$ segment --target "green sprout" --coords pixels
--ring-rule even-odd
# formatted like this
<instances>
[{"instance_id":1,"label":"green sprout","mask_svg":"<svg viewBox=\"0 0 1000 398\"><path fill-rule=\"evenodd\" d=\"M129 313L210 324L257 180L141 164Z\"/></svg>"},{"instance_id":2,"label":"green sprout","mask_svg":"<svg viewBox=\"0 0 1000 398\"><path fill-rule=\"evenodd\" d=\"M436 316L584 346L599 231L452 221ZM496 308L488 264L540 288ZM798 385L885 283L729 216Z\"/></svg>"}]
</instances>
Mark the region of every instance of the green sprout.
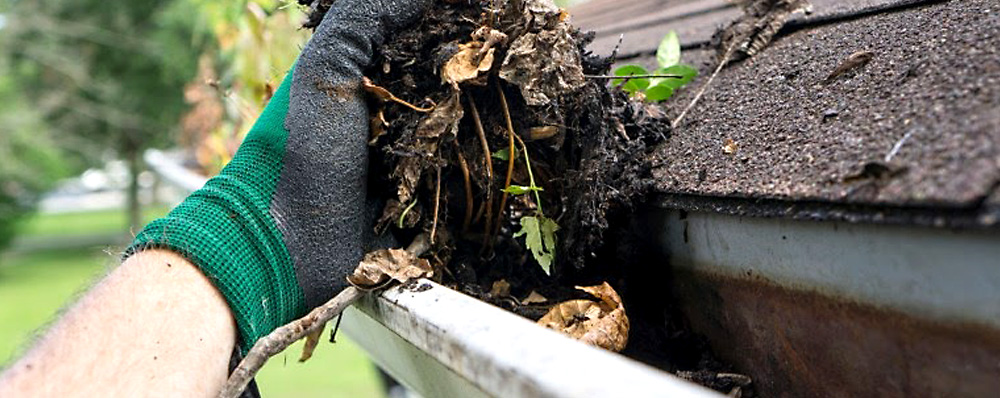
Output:
<instances>
[{"instance_id":1,"label":"green sprout","mask_svg":"<svg viewBox=\"0 0 1000 398\"><path fill-rule=\"evenodd\" d=\"M554 259L557 241L556 236L559 227L555 220L545 217L542 208L542 204L539 192L545 191L542 187L536 185L526 145L522 140L521 144L529 179L529 186L511 185L503 190L512 195L534 194L537 208L534 216L522 216L520 220L521 229L512 236L516 237L525 236L525 245L531 251L533 256L547 275L551 275L551 265Z\"/></svg>"},{"instance_id":2,"label":"green sprout","mask_svg":"<svg viewBox=\"0 0 1000 398\"><path fill-rule=\"evenodd\" d=\"M664 77L641 77L626 79L616 79L612 80L613 85L620 86L634 98L641 98L651 102L659 102L670 98L676 90L688 84L698 73L696 69L688 65L680 64L681 56L681 50L679 38L675 31L670 31L661 41L657 50L656 56L658 68L651 72L638 65L625 65L618 68L614 71L614 76L646 76L651 75Z\"/></svg>"}]
</instances>

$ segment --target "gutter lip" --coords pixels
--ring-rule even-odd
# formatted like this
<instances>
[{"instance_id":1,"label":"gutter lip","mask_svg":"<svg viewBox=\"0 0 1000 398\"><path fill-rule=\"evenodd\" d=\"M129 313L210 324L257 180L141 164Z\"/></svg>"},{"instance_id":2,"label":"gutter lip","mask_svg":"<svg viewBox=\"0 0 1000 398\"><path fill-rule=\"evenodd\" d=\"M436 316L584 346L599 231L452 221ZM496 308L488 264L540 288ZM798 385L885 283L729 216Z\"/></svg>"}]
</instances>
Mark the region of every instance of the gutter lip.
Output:
<instances>
[{"instance_id":1,"label":"gutter lip","mask_svg":"<svg viewBox=\"0 0 1000 398\"><path fill-rule=\"evenodd\" d=\"M370 353L374 351L361 342L372 333L356 317L361 315L375 321L381 327L397 335L445 367L456 376L489 396L546 397L587 397L608 396L706 398L725 395L620 355L587 345L504 310L422 278L414 285L416 289L398 286L378 294L367 295L354 305L355 310L343 320L342 329ZM406 372L391 372L402 377L401 382L424 396L433 396L433 391L426 391L426 380L408 380ZM394 361L390 358L372 358L381 363L406 362L412 366L418 359L410 357L403 361Z\"/></svg>"},{"instance_id":2,"label":"gutter lip","mask_svg":"<svg viewBox=\"0 0 1000 398\"><path fill-rule=\"evenodd\" d=\"M723 215L762 218L778 218L801 221L835 221L859 224L877 224L930 227L934 228L1000 230L1000 207L987 203L988 197L968 206L867 204L861 203L850 203L809 199L800 200L779 198L710 196L659 192L654 194L649 204L651 208L670 209L691 212L705 212Z\"/></svg>"}]
</instances>

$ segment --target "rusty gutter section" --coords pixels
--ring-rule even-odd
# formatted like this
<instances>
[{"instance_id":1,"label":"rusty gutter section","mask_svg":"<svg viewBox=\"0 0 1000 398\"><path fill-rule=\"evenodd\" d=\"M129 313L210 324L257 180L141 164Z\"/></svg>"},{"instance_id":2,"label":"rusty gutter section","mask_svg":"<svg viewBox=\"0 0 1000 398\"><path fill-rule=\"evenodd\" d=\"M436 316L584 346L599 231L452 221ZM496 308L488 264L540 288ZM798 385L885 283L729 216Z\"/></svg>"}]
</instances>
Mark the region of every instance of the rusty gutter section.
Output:
<instances>
[{"instance_id":1,"label":"rusty gutter section","mask_svg":"<svg viewBox=\"0 0 1000 398\"><path fill-rule=\"evenodd\" d=\"M662 214L658 240L670 265L674 268L673 293L694 329L707 337L715 353L752 377L761 396L792 397L886 396L890 397L993 396L1000 387L1000 234L994 230L969 230L743 217L671 210Z\"/></svg>"}]
</instances>

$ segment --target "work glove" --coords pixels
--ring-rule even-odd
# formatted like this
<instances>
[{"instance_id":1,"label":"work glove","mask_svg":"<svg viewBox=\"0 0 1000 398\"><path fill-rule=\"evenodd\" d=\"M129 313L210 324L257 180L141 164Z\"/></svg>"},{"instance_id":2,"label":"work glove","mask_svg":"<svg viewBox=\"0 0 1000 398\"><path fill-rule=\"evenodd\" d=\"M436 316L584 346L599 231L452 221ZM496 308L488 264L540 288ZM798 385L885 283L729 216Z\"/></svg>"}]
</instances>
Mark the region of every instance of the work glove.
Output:
<instances>
[{"instance_id":1,"label":"work glove","mask_svg":"<svg viewBox=\"0 0 1000 398\"><path fill-rule=\"evenodd\" d=\"M202 270L228 301L238 327L240 353L245 354L259 338L321 304L346 287L346 276L355 268L367 248L372 224L366 206L369 119L361 86L362 73L370 64L374 49L389 35L422 15L431 0L337 0L330 10L227 167L164 217L148 224L126 251L126 256L148 248L167 248L182 254Z\"/></svg>"}]
</instances>

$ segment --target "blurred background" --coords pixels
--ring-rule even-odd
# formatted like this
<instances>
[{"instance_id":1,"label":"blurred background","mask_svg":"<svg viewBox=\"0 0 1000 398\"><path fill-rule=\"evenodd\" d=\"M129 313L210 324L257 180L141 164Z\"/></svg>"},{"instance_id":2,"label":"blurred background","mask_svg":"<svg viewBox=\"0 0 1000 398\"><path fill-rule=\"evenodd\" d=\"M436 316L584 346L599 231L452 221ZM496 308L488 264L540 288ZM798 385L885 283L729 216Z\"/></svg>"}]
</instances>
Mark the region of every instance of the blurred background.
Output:
<instances>
[{"instance_id":1,"label":"blurred background","mask_svg":"<svg viewBox=\"0 0 1000 398\"><path fill-rule=\"evenodd\" d=\"M118 263L118 252L145 223L162 215L186 196L187 192L149 166L150 155L204 175L211 175L227 162L310 34L298 28L305 16L296 4L278 1L156 0L105 1L101 0L0 0L0 367L14 361L65 305ZM265 397L383 397L376 371L358 348L341 335L336 345L323 344L308 363L297 363L298 346L269 362L257 379Z\"/></svg>"},{"instance_id":2,"label":"blurred background","mask_svg":"<svg viewBox=\"0 0 1000 398\"><path fill-rule=\"evenodd\" d=\"M63 307L118 263L118 253L144 224L162 215L184 198L200 176L212 175L227 163L309 36L309 31L299 29L305 13L292 1L266 0L134 0L115 2L100 0L0 0L0 368L17 358ZM265 397L383 397L377 372L359 349L342 335L335 346L324 344L307 364L297 363L298 346L268 363L257 379ZM566 7L571 1L556 1Z\"/></svg>"}]
</instances>

